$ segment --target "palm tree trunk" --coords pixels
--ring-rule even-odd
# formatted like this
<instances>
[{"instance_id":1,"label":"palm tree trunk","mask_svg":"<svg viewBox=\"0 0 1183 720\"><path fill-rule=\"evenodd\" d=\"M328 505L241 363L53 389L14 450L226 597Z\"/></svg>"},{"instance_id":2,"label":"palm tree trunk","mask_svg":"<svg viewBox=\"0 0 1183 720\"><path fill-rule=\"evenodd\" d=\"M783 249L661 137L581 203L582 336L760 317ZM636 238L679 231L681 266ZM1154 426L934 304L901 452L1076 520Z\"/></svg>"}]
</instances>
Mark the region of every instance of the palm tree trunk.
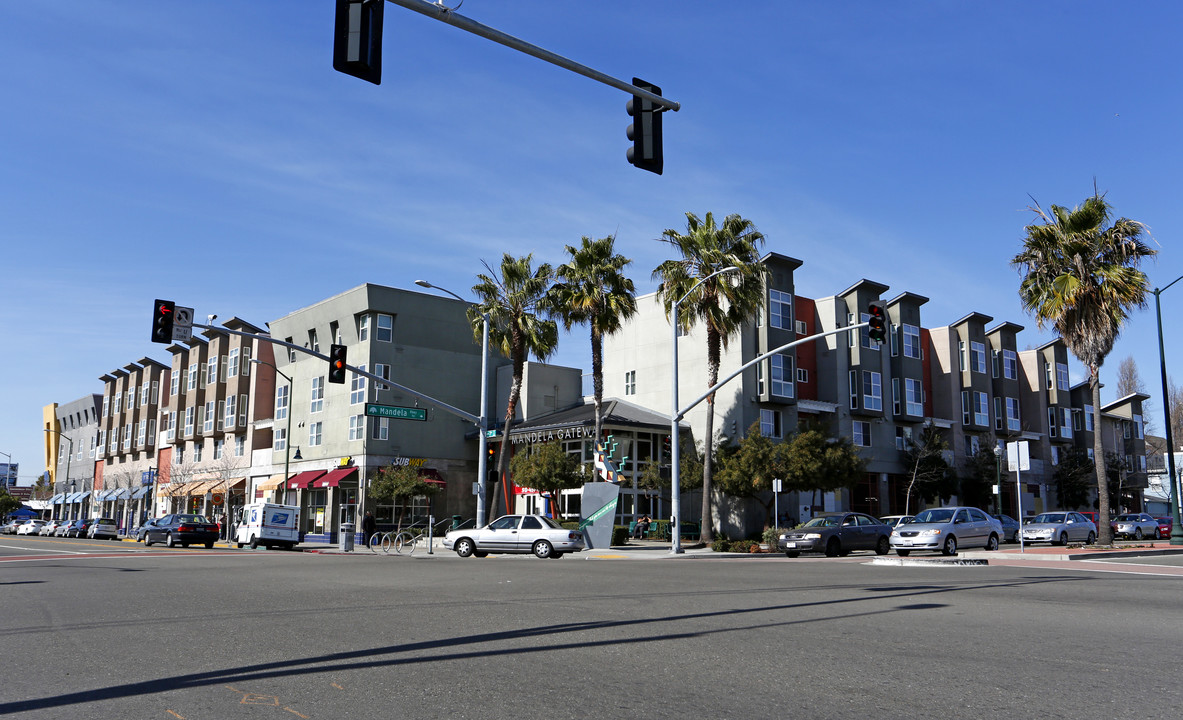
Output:
<instances>
[{"instance_id":1,"label":"palm tree trunk","mask_svg":"<svg viewBox=\"0 0 1183 720\"><path fill-rule=\"evenodd\" d=\"M1109 520L1109 504L1108 483L1105 465L1101 422L1100 383L1098 373L1099 368L1091 365L1089 369L1094 417L1093 422L1093 437L1095 470L1097 479L1098 505L1098 525L1097 532L1098 542L1102 545L1112 545L1113 538Z\"/></svg>"},{"instance_id":2,"label":"palm tree trunk","mask_svg":"<svg viewBox=\"0 0 1183 720\"><path fill-rule=\"evenodd\" d=\"M594 425L594 443L602 442L601 434L603 421L602 416L603 377L602 362L602 339L595 329L593 320L591 334L591 346L594 408L595 412Z\"/></svg>"},{"instance_id":3,"label":"palm tree trunk","mask_svg":"<svg viewBox=\"0 0 1183 720\"><path fill-rule=\"evenodd\" d=\"M713 540L712 483L714 409L715 397L713 393L706 401L707 412L704 443L703 487L702 508L700 527L700 542L709 545ZM708 389L717 383L720 360L721 336L717 331L708 330L707 336L708 354Z\"/></svg>"},{"instance_id":4,"label":"palm tree trunk","mask_svg":"<svg viewBox=\"0 0 1183 720\"><path fill-rule=\"evenodd\" d=\"M510 450L510 432L512 421L516 413L516 406L520 398L521 380L521 374L515 374L514 377L503 423L502 441L498 456L497 470L491 491L491 497L485 499L489 509L486 519L490 522L498 517L497 512L500 489L506 487L508 479L507 475ZM506 502L506 511L508 511L508 502Z\"/></svg>"}]
</instances>

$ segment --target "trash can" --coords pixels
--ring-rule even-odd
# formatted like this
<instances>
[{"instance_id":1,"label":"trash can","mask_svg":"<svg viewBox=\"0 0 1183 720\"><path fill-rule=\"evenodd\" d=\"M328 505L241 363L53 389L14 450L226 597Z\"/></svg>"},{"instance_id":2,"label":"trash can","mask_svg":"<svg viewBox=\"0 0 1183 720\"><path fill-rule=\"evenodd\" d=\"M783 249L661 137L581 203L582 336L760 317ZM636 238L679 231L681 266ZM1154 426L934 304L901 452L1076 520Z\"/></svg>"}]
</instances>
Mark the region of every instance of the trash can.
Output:
<instances>
[{"instance_id":1,"label":"trash can","mask_svg":"<svg viewBox=\"0 0 1183 720\"><path fill-rule=\"evenodd\" d=\"M343 552L353 552L355 541L355 524L346 522L341 524L339 535L339 550Z\"/></svg>"},{"instance_id":2,"label":"trash can","mask_svg":"<svg viewBox=\"0 0 1183 720\"><path fill-rule=\"evenodd\" d=\"M461 515L452 515L452 524L451 529L455 529L459 528L462 519Z\"/></svg>"}]
</instances>

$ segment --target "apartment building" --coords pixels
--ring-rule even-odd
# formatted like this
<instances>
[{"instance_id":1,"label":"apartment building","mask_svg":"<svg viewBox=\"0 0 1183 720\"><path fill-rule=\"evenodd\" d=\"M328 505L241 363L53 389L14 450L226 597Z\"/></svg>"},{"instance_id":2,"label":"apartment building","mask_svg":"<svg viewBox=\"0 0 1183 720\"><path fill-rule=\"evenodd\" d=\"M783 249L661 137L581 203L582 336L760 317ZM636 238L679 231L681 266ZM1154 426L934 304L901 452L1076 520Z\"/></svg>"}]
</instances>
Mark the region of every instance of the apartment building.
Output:
<instances>
[{"instance_id":1,"label":"apartment building","mask_svg":"<svg viewBox=\"0 0 1183 720\"><path fill-rule=\"evenodd\" d=\"M104 383L94 466L94 508L90 514L102 514L119 520L121 524L135 524L136 520L149 516L151 509L150 489L157 460L157 431L161 410L161 387L167 387L169 368L159 361L145 357L103 375L99 379ZM87 501L87 496L80 496L77 501Z\"/></svg>"},{"instance_id":2,"label":"apartment building","mask_svg":"<svg viewBox=\"0 0 1183 720\"><path fill-rule=\"evenodd\" d=\"M76 518L82 504L67 503L69 496L94 491L95 459L98 438L101 395L92 394L61 405L55 403L45 408L46 462L54 494L50 500L50 506L54 517L63 517L73 512Z\"/></svg>"}]
</instances>

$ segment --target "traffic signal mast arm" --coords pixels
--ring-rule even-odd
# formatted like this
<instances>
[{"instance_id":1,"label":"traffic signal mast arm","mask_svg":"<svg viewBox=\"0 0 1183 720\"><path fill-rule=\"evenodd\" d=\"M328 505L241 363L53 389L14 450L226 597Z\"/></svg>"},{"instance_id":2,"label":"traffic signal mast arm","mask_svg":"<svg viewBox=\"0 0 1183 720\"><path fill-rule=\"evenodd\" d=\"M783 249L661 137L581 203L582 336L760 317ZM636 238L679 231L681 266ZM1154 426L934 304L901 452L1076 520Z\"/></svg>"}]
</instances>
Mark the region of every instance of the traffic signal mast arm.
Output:
<instances>
[{"instance_id":1,"label":"traffic signal mast arm","mask_svg":"<svg viewBox=\"0 0 1183 720\"><path fill-rule=\"evenodd\" d=\"M454 407L444 402L383 377L378 376L350 365L344 365L347 370L381 384L390 386L417 398L434 405L445 411L478 425L480 424L480 417ZM195 322L192 327L204 329L220 333L237 335L271 343L275 345L282 346L323 360L327 363L331 362L330 357L301 346L278 340L268 336L233 330L224 327L200 324Z\"/></svg>"},{"instance_id":2,"label":"traffic signal mast arm","mask_svg":"<svg viewBox=\"0 0 1183 720\"><path fill-rule=\"evenodd\" d=\"M864 322L808 336L786 344L769 351L744 364L731 374L718 382L701 396L681 409L673 420L677 422L684 418L687 412L717 391L724 385L755 364L761 361L790 348L828 336L858 330L862 328L869 327L869 323Z\"/></svg>"}]
</instances>

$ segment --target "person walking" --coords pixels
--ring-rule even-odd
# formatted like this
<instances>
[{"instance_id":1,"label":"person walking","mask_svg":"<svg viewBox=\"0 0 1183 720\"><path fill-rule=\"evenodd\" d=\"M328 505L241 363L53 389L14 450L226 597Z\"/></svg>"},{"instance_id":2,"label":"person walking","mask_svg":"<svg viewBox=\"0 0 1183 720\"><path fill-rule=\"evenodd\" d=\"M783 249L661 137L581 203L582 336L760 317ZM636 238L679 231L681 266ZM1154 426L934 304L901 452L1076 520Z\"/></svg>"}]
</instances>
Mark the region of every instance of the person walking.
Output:
<instances>
[{"instance_id":1,"label":"person walking","mask_svg":"<svg viewBox=\"0 0 1183 720\"><path fill-rule=\"evenodd\" d=\"M371 512L367 511L363 519L362 524L363 546L367 546L371 537L375 530L375 522Z\"/></svg>"}]
</instances>

